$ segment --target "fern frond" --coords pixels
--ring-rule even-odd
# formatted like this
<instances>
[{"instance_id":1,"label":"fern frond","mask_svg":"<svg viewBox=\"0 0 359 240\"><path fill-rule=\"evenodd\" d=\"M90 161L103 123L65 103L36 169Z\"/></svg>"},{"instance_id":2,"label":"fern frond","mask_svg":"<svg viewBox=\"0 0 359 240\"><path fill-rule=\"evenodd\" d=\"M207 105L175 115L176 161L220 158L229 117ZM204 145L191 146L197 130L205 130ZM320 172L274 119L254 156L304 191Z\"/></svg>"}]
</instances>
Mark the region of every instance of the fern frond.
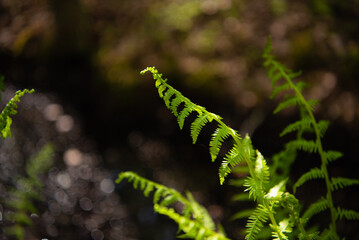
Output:
<instances>
[{"instance_id":1,"label":"fern frond","mask_svg":"<svg viewBox=\"0 0 359 240\"><path fill-rule=\"evenodd\" d=\"M176 90L172 88L169 88L165 93L163 99L167 108L170 108L171 106L171 101L170 101L173 96L176 95Z\"/></svg>"},{"instance_id":2,"label":"fern frond","mask_svg":"<svg viewBox=\"0 0 359 240\"><path fill-rule=\"evenodd\" d=\"M266 194L263 188L263 184L258 180L251 177L247 177L245 180L244 185L242 186L246 187L245 191L248 192L249 192L249 198L254 200L255 201L261 202L265 195Z\"/></svg>"},{"instance_id":3,"label":"fern frond","mask_svg":"<svg viewBox=\"0 0 359 240\"><path fill-rule=\"evenodd\" d=\"M295 193L297 188L304 184L305 183L310 180L317 179L324 179L325 177L325 175L321 169L317 168L312 168L307 172L302 175L293 186L293 192Z\"/></svg>"},{"instance_id":4,"label":"fern frond","mask_svg":"<svg viewBox=\"0 0 359 240\"><path fill-rule=\"evenodd\" d=\"M255 170L256 178L264 183L269 181L269 174L270 176L269 168L267 165L267 164L261 153L259 151L255 151L257 152L257 156L255 164Z\"/></svg>"},{"instance_id":5,"label":"fern frond","mask_svg":"<svg viewBox=\"0 0 359 240\"><path fill-rule=\"evenodd\" d=\"M312 203L304 213L302 217L305 222L308 222L312 216L313 216L328 209L329 207L329 205L327 199L323 198L321 198L321 199L314 203Z\"/></svg>"},{"instance_id":6,"label":"fern frond","mask_svg":"<svg viewBox=\"0 0 359 240\"><path fill-rule=\"evenodd\" d=\"M288 98L283 102L282 102L277 106L273 112L275 114L276 114L281 111L285 109L290 107L295 106L297 105L299 101L297 97L295 96L293 96Z\"/></svg>"},{"instance_id":7,"label":"fern frond","mask_svg":"<svg viewBox=\"0 0 359 240\"><path fill-rule=\"evenodd\" d=\"M16 92L14 97L9 101L2 111L0 115L0 136L3 138L11 137L11 131L10 129L12 122L11 116L17 114L16 107L17 109L17 102L20 102L20 98L24 96L27 92L28 93L30 94L34 92L33 88L32 90L25 89L21 91L20 90Z\"/></svg>"},{"instance_id":8,"label":"fern frond","mask_svg":"<svg viewBox=\"0 0 359 240\"><path fill-rule=\"evenodd\" d=\"M190 115L190 113L194 111L194 110L190 104L186 103L183 110L179 113L178 118L178 123L181 130L183 129L183 127L185 119L186 118Z\"/></svg>"},{"instance_id":9,"label":"fern frond","mask_svg":"<svg viewBox=\"0 0 359 240\"><path fill-rule=\"evenodd\" d=\"M337 213L338 217L340 220L344 218L348 220L359 220L359 212L357 211L345 209L343 209L339 207L337 209Z\"/></svg>"},{"instance_id":10,"label":"fern frond","mask_svg":"<svg viewBox=\"0 0 359 240\"><path fill-rule=\"evenodd\" d=\"M267 222L269 217L268 214L267 210L263 205L259 204L258 205L257 207L251 216L249 218L246 225L246 234L245 239L250 240L254 240L257 238L256 237L263 227L263 223Z\"/></svg>"},{"instance_id":11,"label":"fern frond","mask_svg":"<svg viewBox=\"0 0 359 240\"><path fill-rule=\"evenodd\" d=\"M205 227L198 222L191 219L183 216L177 213L171 208L167 208L157 204L154 205L154 210L158 213L167 216L173 220L178 224L179 228L179 230L184 232L185 233L181 235L178 237L185 238L189 238L201 240L207 240L205 239L214 240L230 240L223 235Z\"/></svg>"},{"instance_id":12,"label":"fern frond","mask_svg":"<svg viewBox=\"0 0 359 240\"><path fill-rule=\"evenodd\" d=\"M344 188L345 187L355 185L359 185L359 181L358 179L354 179L339 177L335 177L331 178L331 190L333 191Z\"/></svg>"},{"instance_id":13,"label":"fern frond","mask_svg":"<svg viewBox=\"0 0 359 240\"><path fill-rule=\"evenodd\" d=\"M170 105L170 109L175 116L178 117L178 112L177 110L179 105L183 102L185 102L183 97L182 94L176 94L176 96L172 101Z\"/></svg>"},{"instance_id":14,"label":"fern frond","mask_svg":"<svg viewBox=\"0 0 359 240\"><path fill-rule=\"evenodd\" d=\"M306 117L293 123L289 125L280 133L280 137L281 137L292 132L299 131L299 130L304 131L311 128L311 126L312 122L310 118Z\"/></svg>"},{"instance_id":15,"label":"fern frond","mask_svg":"<svg viewBox=\"0 0 359 240\"><path fill-rule=\"evenodd\" d=\"M219 172L221 182L223 183L222 180L224 181L224 180L228 174L232 171L232 167L233 168L243 161L245 161L246 156L244 153L244 151L242 151L235 145L225 156L220 167Z\"/></svg>"},{"instance_id":16,"label":"fern frond","mask_svg":"<svg viewBox=\"0 0 359 240\"><path fill-rule=\"evenodd\" d=\"M337 151L323 151L323 155L324 155L326 160L329 162L330 162L334 161L343 156L343 154L341 152Z\"/></svg>"},{"instance_id":17,"label":"fern frond","mask_svg":"<svg viewBox=\"0 0 359 240\"><path fill-rule=\"evenodd\" d=\"M319 121L317 125L319 132L321 138L323 138L323 137L325 134L330 124L330 122L325 120L320 120L322 121Z\"/></svg>"},{"instance_id":18,"label":"fern frond","mask_svg":"<svg viewBox=\"0 0 359 240\"><path fill-rule=\"evenodd\" d=\"M317 152L317 148L318 148L317 144L313 141L312 140L296 139L298 140L293 140L288 143L287 142L288 147L292 147L296 149L304 151L309 153L313 153Z\"/></svg>"},{"instance_id":19,"label":"fern frond","mask_svg":"<svg viewBox=\"0 0 359 240\"><path fill-rule=\"evenodd\" d=\"M223 141L230 135L227 126L220 126L220 127L216 129L214 133L213 132L212 137L210 141L210 153L212 161L215 161L222 145Z\"/></svg>"},{"instance_id":20,"label":"fern frond","mask_svg":"<svg viewBox=\"0 0 359 240\"><path fill-rule=\"evenodd\" d=\"M212 121L213 119L213 117L211 115L204 113L202 115L198 116L198 118L193 121L191 125L191 135L193 142L193 144L195 144L197 140L198 136L202 129L207 123Z\"/></svg>"},{"instance_id":21,"label":"fern frond","mask_svg":"<svg viewBox=\"0 0 359 240\"><path fill-rule=\"evenodd\" d=\"M289 237L285 234L292 232L292 224L289 219L283 219L278 225L277 227L274 227L272 224L270 225L273 230L272 233L272 238L275 240L287 240L288 238Z\"/></svg>"}]
</instances>

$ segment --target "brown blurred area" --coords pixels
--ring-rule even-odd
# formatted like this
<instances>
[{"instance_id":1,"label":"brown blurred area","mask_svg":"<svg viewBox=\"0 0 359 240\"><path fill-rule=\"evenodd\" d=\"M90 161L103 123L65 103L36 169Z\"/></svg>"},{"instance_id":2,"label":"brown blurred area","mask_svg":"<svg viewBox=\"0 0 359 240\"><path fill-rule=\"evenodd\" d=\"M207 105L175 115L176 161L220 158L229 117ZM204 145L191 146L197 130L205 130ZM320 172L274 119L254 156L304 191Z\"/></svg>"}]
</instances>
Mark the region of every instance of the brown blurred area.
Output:
<instances>
[{"instance_id":1,"label":"brown blurred area","mask_svg":"<svg viewBox=\"0 0 359 240\"><path fill-rule=\"evenodd\" d=\"M19 107L19 114L14 117L13 138L0 141L2 174L1 193L6 194L6 185L11 184L28 157L34 154L47 142L55 143L55 164L44 178L47 202L39 203L40 212L35 220L38 224L28 231L28 238L69 239L175 239L176 227L172 222L152 213L151 202L125 184L115 186L113 181L121 170L133 170L144 176L183 191L188 189L208 208L216 220L226 224L228 236L239 240L238 229L243 229L243 223L229 222L230 216L242 206L230 202L231 195L239 190L226 186L220 188L217 177L217 164L210 163L206 138L199 139L199 144L192 146L188 130L179 131L174 118L159 98L150 76L142 76L138 73L148 66L155 66L177 89L197 103L222 116L226 122L242 134L249 133L255 145L267 158L281 150L284 140L278 137L280 130L297 117L297 111L289 111L273 117L272 111L280 99L269 100L271 85L262 64L261 56L268 36L272 36L274 52L290 69L303 71L301 79L310 84L304 95L321 101L316 112L319 119L328 119L332 122L324 142L325 148L343 151L344 157L332 165L331 173L336 176L357 178L359 174L357 162L359 138L359 3L355 0L344 1L324 0L303 1L267 0L238 1L232 0L54 0L1 0L0 5L0 73L5 76L6 91L3 95L2 105L11 97L15 89L34 88L36 93L23 99ZM338 194L335 200L357 210L358 188ZM307 169L318 163L304 161L293 166L293 181ZM342 224L340 228L341 234L347 234L349 239L356 239L355 223Z\"/></svg>"}]
</instances>

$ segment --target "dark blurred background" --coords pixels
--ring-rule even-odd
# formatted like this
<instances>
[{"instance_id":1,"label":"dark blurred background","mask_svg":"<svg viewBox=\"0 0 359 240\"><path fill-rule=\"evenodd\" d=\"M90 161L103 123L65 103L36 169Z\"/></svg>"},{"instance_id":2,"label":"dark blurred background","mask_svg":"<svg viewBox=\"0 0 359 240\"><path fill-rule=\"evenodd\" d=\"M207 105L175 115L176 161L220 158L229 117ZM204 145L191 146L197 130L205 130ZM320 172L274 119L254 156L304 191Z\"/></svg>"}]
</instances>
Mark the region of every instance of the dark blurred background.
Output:
<instances>
[{"instance_id":1,"label":"dark blurred background","mask_svg":"<svg viewBox=\"0 0 359 240\"><path fill-rule=\"evenodd\" d=\"M200 0L121 0L1 0L0 5L0 73L5 76L6 91L3 95L3 105L17 89L34 88L37 93L25 97L19 107L19 114L14 119L13 139L1 140L2 193L6 194L6 184L11 184L28 157L34 155L47 141L55 144L55 163L44 180L47 201L38 204L39 212L35 218L36 226L28 230L28 239L46 237L50 239L175 239L176 227L170 220L153 214L151 201L124 183L116 186L112 182L120 171L131 170L151 179L183 191L191 190L197 200L208 208L215 221L223 223L230 238L241 239L238 231L243 230L245 221L229 221L232 214L247 205L230 201L231 197L240 190L229 186L219 186L217 171L219 163L211 163L208 151L208 138L205 133L196 145L192 145L187 126L184 131L179 131L176 121L160 99L149 75L142 76L138 73L148 66L156 66L173 85L193 101L222 116L227 123L242 134L249 133L255 146L268 158L282 149L283 140L278 135L283 127L298 117L296 111L287 111L273 117L272 111L280 99L270 100L271 86L262 65L261 55L268 36L272 36L274 52L289 68L303 71L301 79L311 85L305 92L307 97L321 100L316 112L318 119L328 119L332 122L324 141L324 148L343 151L344 157L330 166L332 175L359 178L357 159L359 152L359 80L359 2L355 0L342 1L326 0L297 1L275 0ZM358 187L335 193L335 202L358 211ZM292 172L293 182L310 167L319 165L318 159L304 159L293 166ZM298 192L298 196L306 203L312 202L322 185L315 183ZM359 238L355 221L339 223L339 231L349 239Z\"/></svg>"}]
</instances>

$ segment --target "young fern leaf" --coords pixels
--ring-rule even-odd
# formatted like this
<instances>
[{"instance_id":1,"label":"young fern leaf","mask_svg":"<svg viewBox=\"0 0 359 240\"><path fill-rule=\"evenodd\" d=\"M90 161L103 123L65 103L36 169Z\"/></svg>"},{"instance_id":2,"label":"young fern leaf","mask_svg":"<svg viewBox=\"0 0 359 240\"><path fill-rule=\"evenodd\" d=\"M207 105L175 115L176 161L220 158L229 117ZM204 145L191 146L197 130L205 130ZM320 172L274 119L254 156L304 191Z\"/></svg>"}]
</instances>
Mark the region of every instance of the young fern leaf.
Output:
<instances>
[{"instance_id":1,"label":"young fern leaf","mask_svg":"<svg viewBox=\"0 0 359 240\"><path fill-rule=\"evenodd\" d=\"M324 179L325 177L325 175L321 169L317 168L312 168L307 172L302 175L293 186L293 192L295 193L297 188L304 184L305 183L310 180L317 179Z\"/></svg>"}]
</instances>

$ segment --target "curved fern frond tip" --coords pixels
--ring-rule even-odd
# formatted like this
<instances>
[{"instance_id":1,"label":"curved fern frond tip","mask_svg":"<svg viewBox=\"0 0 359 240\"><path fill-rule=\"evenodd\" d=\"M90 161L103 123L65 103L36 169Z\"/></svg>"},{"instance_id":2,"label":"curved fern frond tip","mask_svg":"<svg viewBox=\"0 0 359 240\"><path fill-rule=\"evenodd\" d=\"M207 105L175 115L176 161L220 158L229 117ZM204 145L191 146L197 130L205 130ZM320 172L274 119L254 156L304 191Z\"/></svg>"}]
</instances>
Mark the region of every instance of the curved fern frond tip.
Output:
<instances>
[{"instance_id":1,"label":"curved fern frond tip","mask_svg":"<svg viewBox=\"0 0 359 240\"><path fill-rule=\"evenodd\" d=\"M17 102L20 102L20 98L24 96L24 95L28 93L30 94L34 92L35 91L34 89L28 90L29 89L25 89L23 90L19 90L15 93L14 97L10 100L2 111L0 115L0 133L1 137L5 139L5 138L10 137L12 136L10 128L12 123L12 121L11 116L17 114L16 107L17 109Z\"/></svg>"},{"instance_id":2,"label":"curved fern frond tip","mask_svg":"<svg viewBox=\"0 0 359 240\"><path fill-rule=\"evenodd\" d=\"M159 96L163 99L166 106L173 114L177 119L180 129L183 129L185 122L189 115L194 114L198 114L190 126L190 133L193 143L196 143L199 135L203 128L209 123L215 121L217 124L217 128L212 134L209 146L209 150L212 162L216 160L221 149L223 143L226 139L231 138L234 140L234 147L238 149L233 151L232 153L227 152L219 170L220 183L223 184L224 180L236 165L246 157L250 158L247 150L249 141L245 140L242 141L238 132L228 126L222 121L222 117L211 112L207 111L205 107L195 104L189 99L183 96L181 92L177 90L167 83L167 79L163 79L162 76L155 67L148 67L141 72L142 75L148 72L152 73ZM244 154L238 154L234 152L244 151ZM243 155L247 153L247 156Z\"/></svg>"}]
</instances>

